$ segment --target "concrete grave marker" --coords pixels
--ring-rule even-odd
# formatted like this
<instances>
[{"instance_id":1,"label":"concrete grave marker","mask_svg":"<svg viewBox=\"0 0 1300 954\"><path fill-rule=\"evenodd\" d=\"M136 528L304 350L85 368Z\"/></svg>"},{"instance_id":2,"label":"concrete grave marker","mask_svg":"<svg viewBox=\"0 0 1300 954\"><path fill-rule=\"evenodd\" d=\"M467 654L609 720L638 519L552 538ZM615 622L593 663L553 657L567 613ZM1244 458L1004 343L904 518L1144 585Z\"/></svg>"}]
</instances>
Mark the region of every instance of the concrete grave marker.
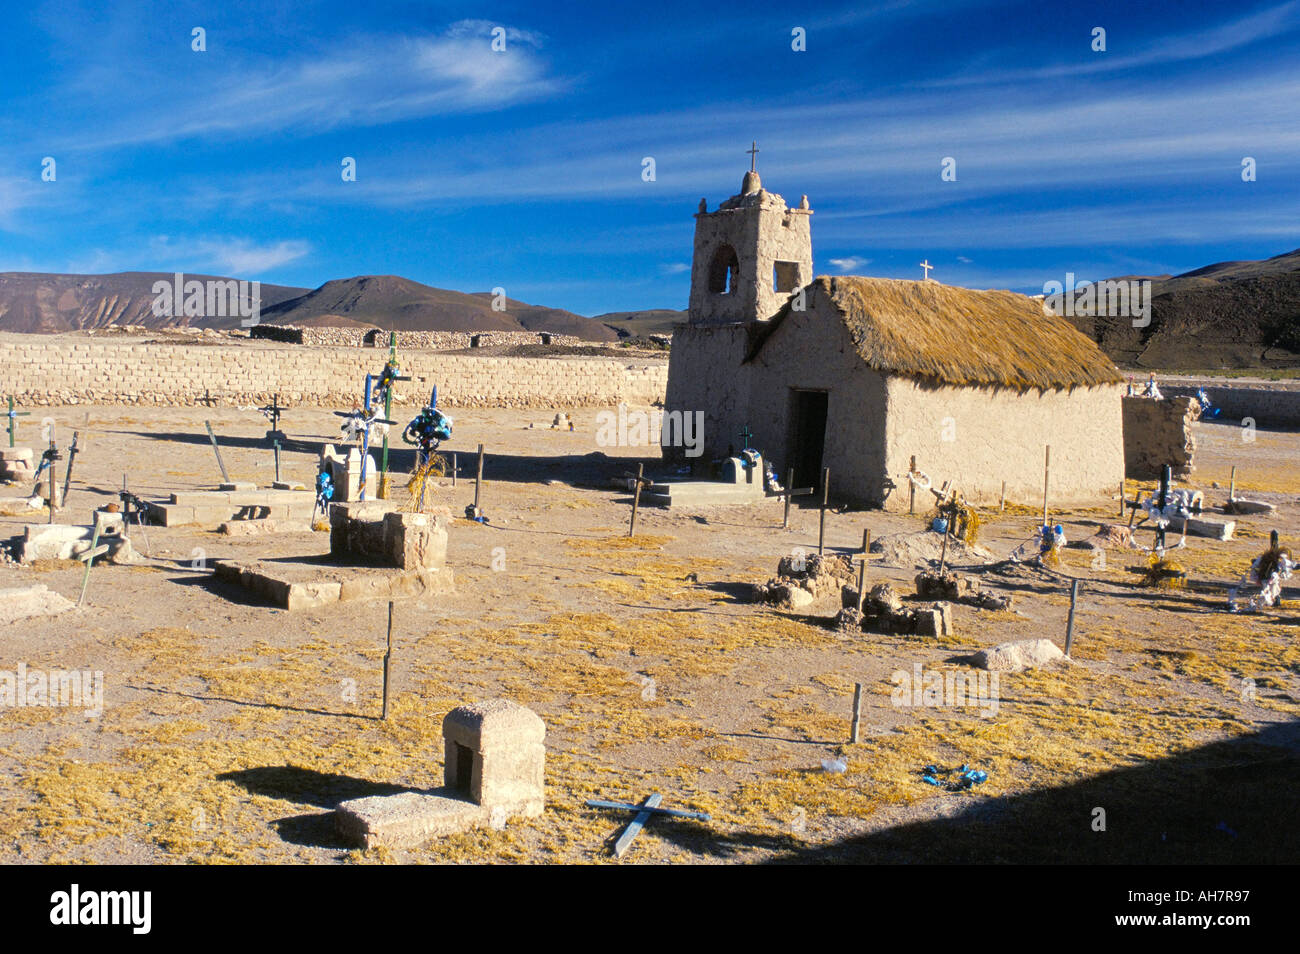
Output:
<instances>
[{"instance_id":1,"label":"concrete grave marker","mask_svg":"<svg viewBox=\"0 0 1300 954\"><path fill-rule=\"evenodd\" d=\"M502 698L454 708L444 719L444 787L427 792L406 792L396 795L367 797L343 802L334 811L337 830L346 840L361 847L415 848L434 838L478 828L501 829L511 817L538 817L544 810L545 725L539 717L527 708Z\"/></svg>"}]
</instances>

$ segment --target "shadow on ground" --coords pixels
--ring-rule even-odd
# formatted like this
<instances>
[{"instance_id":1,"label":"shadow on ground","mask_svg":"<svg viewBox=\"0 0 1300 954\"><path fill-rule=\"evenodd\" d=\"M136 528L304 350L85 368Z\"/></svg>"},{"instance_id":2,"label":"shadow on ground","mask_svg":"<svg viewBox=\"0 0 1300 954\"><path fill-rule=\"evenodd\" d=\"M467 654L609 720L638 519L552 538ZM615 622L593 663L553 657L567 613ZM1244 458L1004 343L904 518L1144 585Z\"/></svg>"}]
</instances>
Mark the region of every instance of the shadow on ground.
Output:
<instances>
[{"instance_id":1,"label":"shadow on ground","mask_svg":"<svg viewBox=\"0 0 1300 954\"><path fill-rule=\"evenodd\" d=\"M283 841L303 846L344 851L354 847L340 837L335 828L333 809L340 803L351 799L380 795L390 795L419 790L403 786L373 782L344 775L324 773L291 765L261 767L225 773L218 776L218 780L235 782L250 793L326 809L324 813L309 813L277 819L272 823Z\"/></svg>"},{"instance_id":2,"label":"shadow on ground","mask_svg":"<svg viewBox=\"0 0 1300 954\"><path fill-rule=\"evenodd\" d=\"M1173 757L1137 767L1115 770L1071 785L1004 798L984 798L975 793L938 796L970 801L970 807L950 817L904 825L826 845L798 848L777 856L772 863L897 863L1246 864L1292 864L1300 854L1300 723L1289 721L1237 739L1213 743ZM1104 809L1106 831L1094 831L1095 809Z\"/></svg>"}]
</instances>

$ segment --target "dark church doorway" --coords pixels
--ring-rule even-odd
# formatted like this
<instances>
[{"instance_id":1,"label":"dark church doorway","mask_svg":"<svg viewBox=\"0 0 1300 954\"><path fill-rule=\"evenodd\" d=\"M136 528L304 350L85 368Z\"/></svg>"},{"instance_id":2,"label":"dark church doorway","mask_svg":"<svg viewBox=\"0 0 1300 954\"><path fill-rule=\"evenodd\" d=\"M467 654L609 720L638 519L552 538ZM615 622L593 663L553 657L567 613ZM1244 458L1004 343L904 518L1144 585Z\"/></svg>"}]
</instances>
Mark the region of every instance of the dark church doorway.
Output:
<instances>
[{"instance_id":1,"label":"dark church doorway","mask_svg":"<svg viewBox=\"0 0 1300 954\"><path fill-rule=\"evenodd\" d=\"M790 452L789 466L794 469L794 486L821 488L822 463L828 406L828 392L822 391L792 389L792 402Z\"/></svg>"}]
</instances>

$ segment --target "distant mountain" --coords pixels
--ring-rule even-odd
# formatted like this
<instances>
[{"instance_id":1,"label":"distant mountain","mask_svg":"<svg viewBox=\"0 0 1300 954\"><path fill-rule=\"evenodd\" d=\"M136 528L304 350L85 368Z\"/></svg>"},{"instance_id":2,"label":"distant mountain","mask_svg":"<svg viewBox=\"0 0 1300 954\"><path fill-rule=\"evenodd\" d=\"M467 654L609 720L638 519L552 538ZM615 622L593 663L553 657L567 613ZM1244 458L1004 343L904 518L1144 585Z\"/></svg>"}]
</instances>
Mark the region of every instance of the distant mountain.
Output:
<instances>
[{"instance_id":1,"label":"distant mountain","mask_svg":"<svg viewBox=\"0 0 1300 954\"><path fill-rule=\"evenodd\" d=\"M644 337L652 334L671 335L673 323L687 321L687 314L686 310L653 309L651 310L608 313L596 316L592 320L602 323L615 330L620 338L633 337Z\"/></svg>"},{"instance_id":2,"label":"distant mountain","mask_svg":"<svg viewBox=\"0 0 1300 954\"><path fill-rule=\"evenodd\" d=\"M616 341L619 334L599 321L562 310L505 299L505 311L494 311L491 293L469 294L430 287L398 276L363 276L327 282L316 289L262 284L261 289L261 322L310 326L377 326L389 330L489 331L493 330L547 332L574 336L590 341ZM215 318L159 317L153 313L155 281L173 282L174 273L130 272L102 275L74 275L0 272L0 331L47 333L136 324L154 328L192 325L219 328L239 327L239 315ZM228 282L233 280L217 276L185 273L185 280Z\"/></svg>"},{"instance_id":3,"label":"distant mountain","mask_svg":"<svg viewBox=\"0 0 1300 954\"><path fill-rule=\"evenodd\" d=\"M566 311L505 299L503 311L494 310L492 293L469 294L436 288L397 276L363 276L331 281L306 294L262 310L262 322L274 324L319 325L363 323L389 330L420 330L470 332L499 330L545 332L575 336L590 341L614 341L618 335L597 321Z\"/></svg>"},{"instance_id":4,"label":"distant mountain","mask_svg":"<svg viewBox=\"0 0 1300 954\"><path fill-rule=\"evenodd\" d=\"M0 273L0 330L13 332L46 333L102 328L111 325L142 325L150 327L173 327L189 325L235 327L239 318L222 321L192 321L184 316L160 317L153 315L153 305L157 297L152 289L157 281L174 282L174 273L150 272L128 272L100 275L84 275L14 272ZM263 308L304 294L308 288L262 284L260 291ZM217 276L185 273L185 280L226 282L232 280Z\"/></svg>"},{"instance_id":5,"label":"distant mountain","mask_svg":"<svg viewBox=\"0 0 1300 954\"><path fill-rule=\"evenodd\" d=\"M1091 337L1122 367L1174 370L1203 370L1300 367L1300 249L1264 260L1214 263L1176 276L1124 276L1152 281L1151 323L1145 328L1133 328L1131 317L1074 317L1069 320Z\"/></svg>"}]
</instances>

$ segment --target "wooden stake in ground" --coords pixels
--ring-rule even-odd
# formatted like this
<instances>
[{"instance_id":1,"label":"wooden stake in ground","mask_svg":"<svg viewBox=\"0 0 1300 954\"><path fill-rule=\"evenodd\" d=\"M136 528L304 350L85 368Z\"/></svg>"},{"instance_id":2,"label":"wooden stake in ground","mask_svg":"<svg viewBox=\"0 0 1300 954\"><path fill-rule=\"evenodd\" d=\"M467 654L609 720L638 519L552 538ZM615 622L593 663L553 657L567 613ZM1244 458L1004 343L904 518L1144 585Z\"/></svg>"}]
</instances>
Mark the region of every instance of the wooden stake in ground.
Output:
<instances>
[{"instance_id":1,"label":"wooden stake in ground","mask_svg":"<svg viewBox=\"0 0 1300 954\"><path fill-rule=\"evenodd\" d=\"M824 552L824 530L826 510L828 504L830 471L828 467L823 470L823 490L822 499L819 517L819 536L818 553L820 557Z\"/></svg>"},{"instance_id":2,"label":"wooden stake in ground","mask_svg":"<svg viewBox=\"0 0 1300 954\"><path fill-rule=\"evenodd\" d=\"M74 431L72 442L70 446L66 474L62 494L62 502L65 507L70 488L71 478L73 470L73 465L78 452L78 446L79 432Z\"/></svg>"},{"instance_id":3,"label":"wooden stake in ground","mask_svg":"<svg viewBox=\"0 0 1300 954\"><path fill-rule=\"evenodd\" d=\"M480 501L484 462L484 445L479 443L478 450L477 474L475 485L475 496L474 503L475 513L479 512Z\"/></svg>"},{"instance_id":4,"label":"wooden stake in ground","mask_svg":"<svg viewBox=\"0 0 1300 954\"><path fill-rule=\"evenodd\" d=\"M1230 484L1228 498L1230 504L1235 501L1235 481L1237 466L1231 467Z\"/></svg>"},{"instance_id":5,"label":"wooden stake in ground","mask_svg":"<svg viewBox=\"0 0 1300 954\"><path fill-rule=\"evenodd\" d=\"M223 461L220 452L216 437L210 422L205 420L205 424L217 461L222 477L223 483L230 483L229 477Z\"/></svg>"},{"instance_id":6,"label":"wooden stake in ground","mask_svg":"<svg viewBox=\"0 0 1300 954\"><path fill-rule=\"evenodd\" d=\"M914 476L916 472L916 458L913 454L910 459L909 482L909 515L915 515L915 483Z\"/></svg>"},{"instance_id":7,"label":"wooden stake in ground","mask_svg":"<svg viewBox=\"0 0 1300 954\"><path fill-rule=\"evenodd\" d=\"M390 669L392 649L392 635L394 602L388 601L388 620L386 650L383 661L383 680L381 721L386 721L389 709L389 691Z\"/></svg>"},{"instance_id":8,"label":"wooden stake in ground","mask_svg":"<svg viewBox=\"0 0 1300 954\"><path fill-rule=\"evenodd\" d=\"M1074 579L1071 585L1070 607L1067 624L1067 630L1065 642L1065 655L1069 656L1071 651L1073 638L1076 607L1080 584L1080 580Z\"/></svg>"},{"instance_id":9,"label":"wooden stake in ground","mask_svg":"<svg viewBox=\"0 0 1300 954\"><path fill-rule=\"evenodd\" d=\"M1128 527L1132 529L1136 515L1141 506L1142 499L1144 491L1139 490L1135 501L1132 505L1132 509L1130 513Z\"/></svg>"},{"instance_id":10,"label":"wooden stake in ground","mask_svg":"<svg viewBox=\"0 0 1300 954\"><path fill-rule=\"evenodd\" d=\"M9 437L9 445L12 449L15 445L17 418L23 416L30 416L30 412L20 412L15 410L15 403L12 394L8 399L8 424L7 428Z\"/></svg>"},{"instance_id":11,"label":"wooden stake in ground","mask_svg":"<svg viewBox=\"0 0 1300 954\"><path fill-rule=\"evenodd\" d=\"M862 693L863 687L861 683L855 683L854 691L852 720L850 742L856 744L859 740Z\"/></svg>"},{"instance_id":12,"label":"wooden stake in ground","mask_svg":"<svg viewBox=\"0 0 1300 954\"><path fill-rule=\"evenodd\" d=\"M815 488L793 488L795 469L789 468L787 475L782 529L788 529L791 505L793 496L799 496L812 494Z\"/></svg>"},{"instance_id":13,"label":"wooden stake in ground","mask_svg":"<svg viewBox=\"0 0 1300 954\"><path fill-rule=\"evenodd\" d=\"M1001 484L1000 512L1005 512L1006 492L1006 482L1004 479Z\"/></svg>"},{"instance_id":14,"label":"wooden stake in ground","mask_svg":"<svg viewBox=\"0 0 1300 954\"><path fill-rule=\"evenodd\" d=\"M948 542L951 534L957 511L957 501L956 492L954 489L951 504L946 508L941 508L941 512L946 511L944 539L941 551L941 560L938 574L942 577L944 573L946 564L946 555L948 547Z\"/></svg>"},{"instance_id":15,"label":"wooden stake in ground","mask_svg":"<svg viewBox=\"0 0 1300 954\"><path fill-rule=\"evenodd\" d=\"M1048 493L1050 469L1050 445L1046 445L1045 450L1044 477L1043 512L1042 525L1047 527L1048 523Z\"/></svg>"},{"instance_id":16,"label":"wooden stake in ground","mask_svg":"<svg viewBox=\"0 0 1300 954\"><path fill-rule=\"evenodd\" d=\"M101 526L100 520L97 516L94 525L90 550L79 557L86 563L80 595L77 604L78 608L82 605L86 592L91 568L96 557L105 553L109 550L108 546L99 547L98 542Z\"/></svg>"},{"instance_id":17,"label":"wooden stake in ground","mask_svg":"<svg viewBox=\"0 0 1300 954\"><path fill-rule=\"evenodd\" d=\"M859 571L857 591L856 606L857 611L861 613L864 605L865 587L865 579L867 560L865 553L860 564Z\"/></svg>"},{"instance_id":18,"label":"wooden stake in ground","mask_svg":"<svg viewBox=\"0 0 1300 954\"><path fill-rule=\"evenodd\" d=\"M634 537L636 520L639 503L639 498L644 478L643 476L644 464L639 462L635 481L629 530L629 537Z\"/></svg>"},{"instance_id":19,"label":"wooden stake in ground","mask_svg":"<svg viewBox=\"0 0 1300 954\"><path fill-rule=\"evenodd\" d=\"M787 472L786 493L784 507L784 514L782 528L788 530L791 501L793 494L794 472L794 468L789 468Z\"/></svg>"},{"instance_id":20,"label":"wooden stake in ground","mask_svg":"<svg viewBox=\"0 0 1300 954\"><path fill-rule=\"evenodd\" d=\"M1124 515L1125 507L1125 484L1122 479L1119 484L1119 518L1122 519Z\"/></svg>"}]
</instances>

